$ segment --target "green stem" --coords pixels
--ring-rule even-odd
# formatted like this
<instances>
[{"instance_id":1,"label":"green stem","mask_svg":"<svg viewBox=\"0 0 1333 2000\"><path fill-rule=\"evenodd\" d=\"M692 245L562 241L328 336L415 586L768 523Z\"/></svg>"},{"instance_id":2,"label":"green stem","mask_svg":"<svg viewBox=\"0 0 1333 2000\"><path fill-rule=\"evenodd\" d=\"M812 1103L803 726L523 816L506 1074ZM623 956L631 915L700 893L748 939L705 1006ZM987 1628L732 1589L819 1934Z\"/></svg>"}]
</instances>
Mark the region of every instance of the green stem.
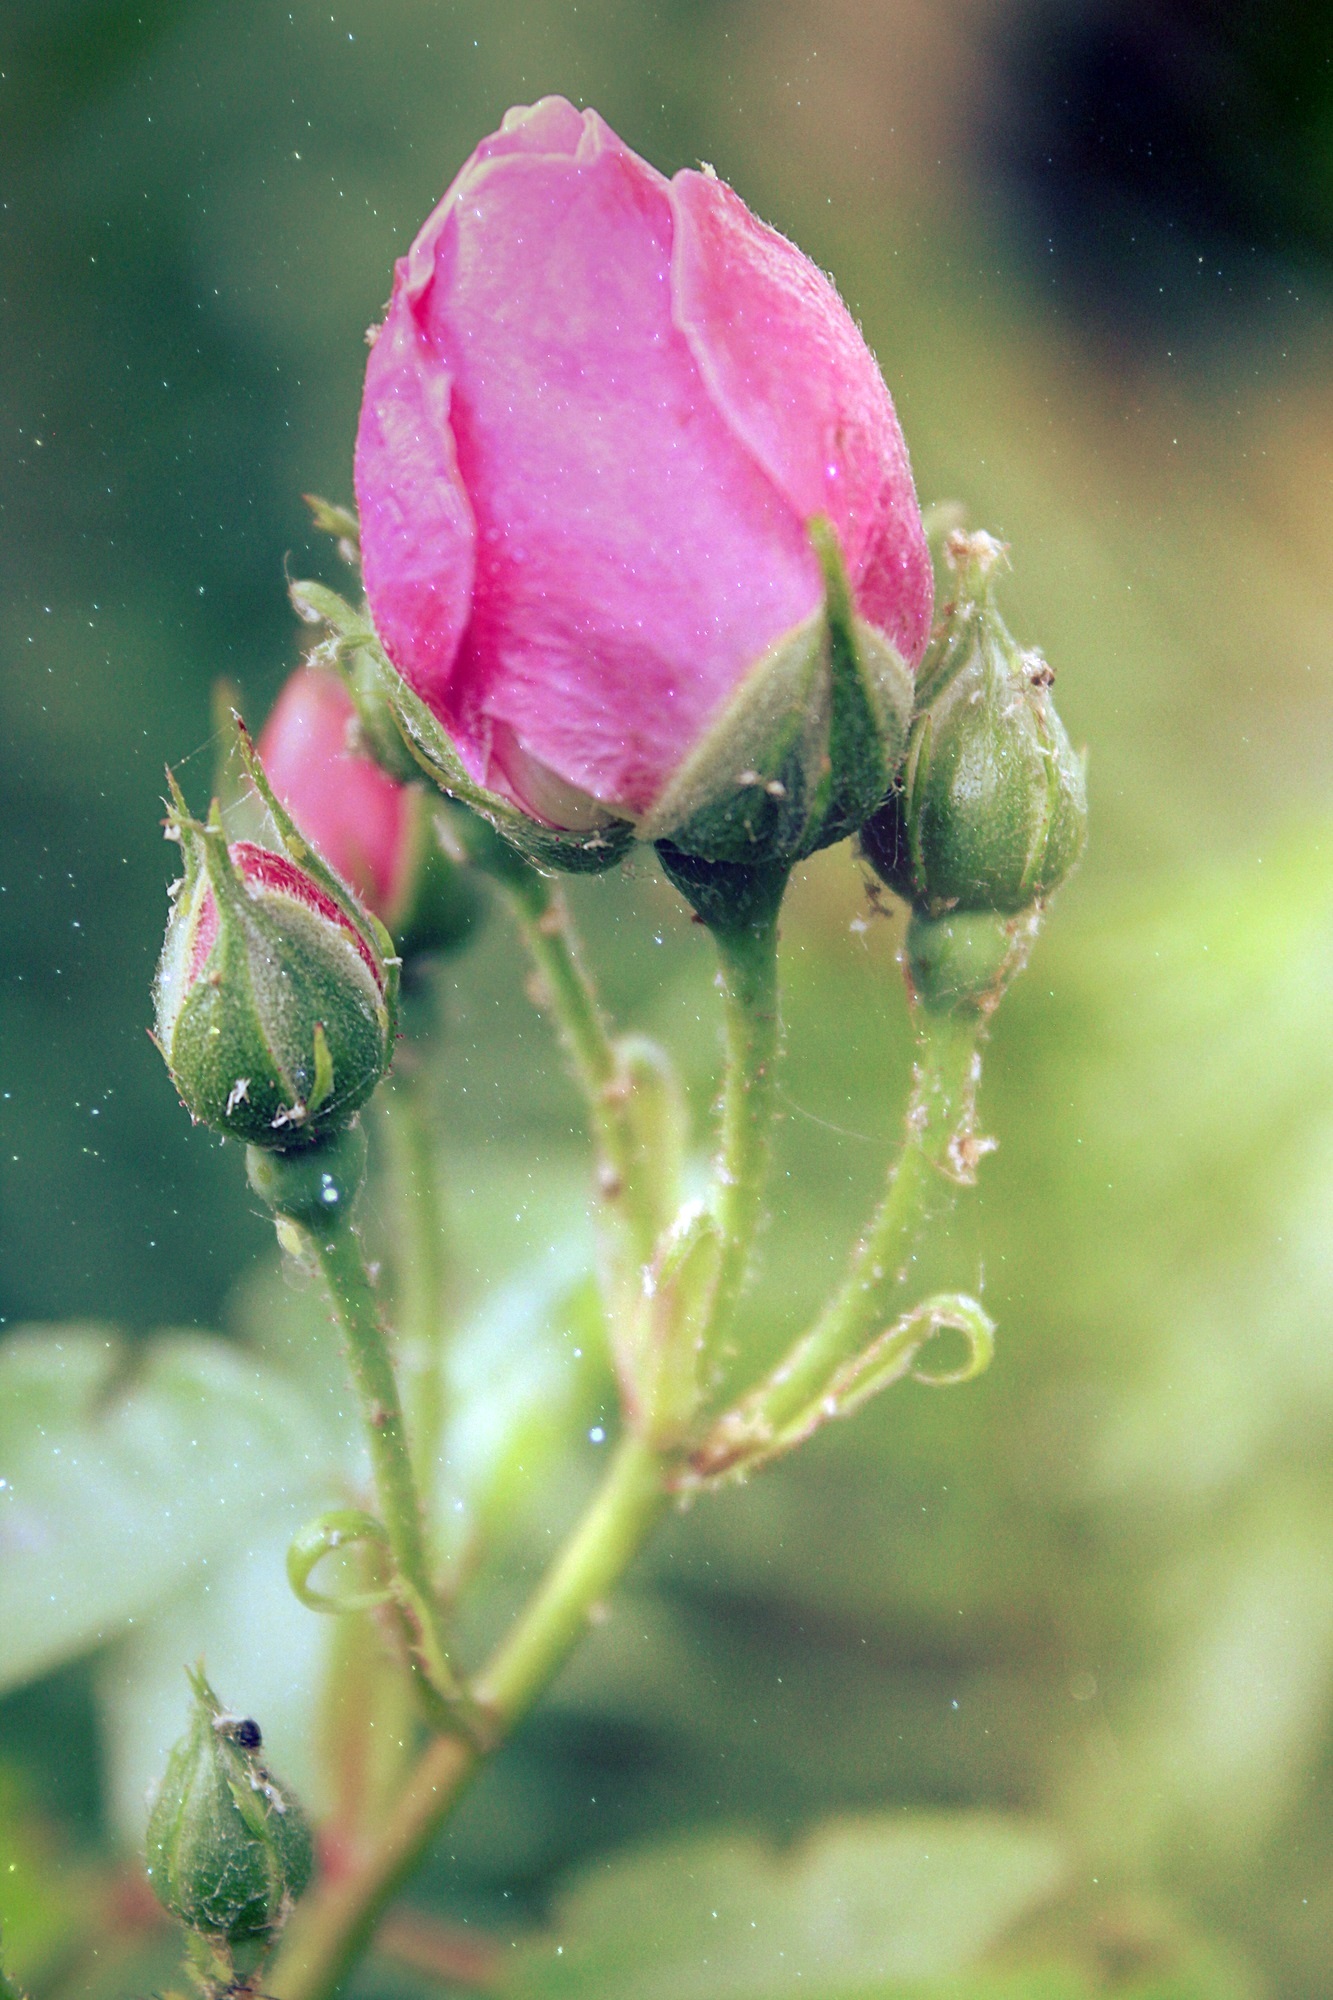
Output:
<instances>
[{"instance_id":1,"label":"green stem","mask_svg":"<svg viewBox=\"0 0 1333 2000\"><path fill-rule=\"evenodd\" d=\"M614 1261L625 1289L621 1303L637 1291L642 1267L650 1258L669 1202L661 1187L661 1163L647 1157L636 1136L634 1116L636 1081L612 1033L583 960L566 899L561 891L535 875L532 882L506 884L513 913L537 974L543 1000L553 1016L586 1106L597 1158L597 1186L604 1221L610 1225Z\"/></svg>"},{"instance_id":2,"label":"green stem","mask_svg":"<svg viewBox=\"0 0 1333 2000\"><path fill-rule=\"evenodd\" d=\"M950 1207L960 1185L971 1184L983 1143L975 1138L972 1124L985 1023L977 1014L932 1016L921 1010L917 1061L903 1144L882 1200L858 1246L846 1278L805 1335L759 1386L720 1421L692 1460L697 1475L716 1478L799 1420L825 1391L836 1370L859 1353L902 1312L907 1301L918 1242L930 1221Z\"/></svg>"},{"instance_id":3,"label":"green stem","mask_svg":"<svg viewBox=\"0 0 1333 2000\"><path fill-rule=\"evenodd\" d=\"M622 1438L600 1488L519 1621L473 1685L474 1698L506 1734L522 1718L553 1677L666 1506L667 1494L661 1457L631 1432Z\"/></svg>"},{"instance_id":4,"label":"green stem","mask_svg":"<svg viewBox=\"0 0 1333 2000\"><path fill-rule=\"evenodd\" d=\"M757 922L733 928L713 928L720 964L726 1055L715 1179L714 1213L722 1239L721 1261L706 1340L713 1355L727 1335L746 1277L760 1215L769 1158L779 1026L777 959L777 908Z\"/></svg>"},{"instance_id":5,"label":"green stem","mask_svg":"<svg viewBox=\"0 0 1333 2000\"><path fill-rule=\"evenodd\" d=\"M473 1692L494 1726L487 1750L501 1742L545 1690L666 1505L665 1477L661 1459L631 1434L623 1439L596 1495L519 1621L478 1680ZM265 1985L282 2000L329 2000L372 1937L380 1917L415 1868L445 1818L488 1752L456 1737L440 1737L428 1747L392 1813L373 1855L352 1877L329 1885L295 1916L278 1966Z\"/></svg>"},{"instance_id":6,"label":"green stem","mask_svg":"<svg viewBox=\"0 0 1333 2000\"><path fill-rule=\"evenodd\" d=\"M442 1347L444 1328L445 1264L436 1153L425 1104L426 1077L419 1065L408 1062L414 1051L403 1051L391 1080L379 1095L388 1147L397 1247L395 1270L400 1361L407 1375L406 1401L411 1420L412 1460L429 1521L431 1491L445 1423Z\"/></svg>"},{"instance_id":7,"label":"green stem","mask_svg":"<svg viewBox=\"0 0 1333 2000\"><path fill-rule=\"evenodd\" d=\"M534 909L531 896L514 896L513 905L519 926L554 1015L576 1077L595 1114L601 1138L607 1121L601 1106L604 1093L615 1078L617 1067L614 1045L590 977L584 966L565 897L559 889L548 888L540 909ZM614 1133L606 1130L609 1151L614 1150Z\"/></svg>"},{"instance_id":8,"label":"green stem","mask_svg":"<svg viewBox=\"0 0 1333 2000\"><path fill-rule=\"evenodd\" d=\"M420 1504L397 1382L360 1244L344 1215L323 1225L309 1220L304 1230L328 1288L336 1316L347 1343L351 1372L360 1400L373 1469L380 1513L404 1603L414 1660L434 1693L452 1709L463 1699L449 1662L443 1612L429 1573Z\"/></svg>"}]
</instances>

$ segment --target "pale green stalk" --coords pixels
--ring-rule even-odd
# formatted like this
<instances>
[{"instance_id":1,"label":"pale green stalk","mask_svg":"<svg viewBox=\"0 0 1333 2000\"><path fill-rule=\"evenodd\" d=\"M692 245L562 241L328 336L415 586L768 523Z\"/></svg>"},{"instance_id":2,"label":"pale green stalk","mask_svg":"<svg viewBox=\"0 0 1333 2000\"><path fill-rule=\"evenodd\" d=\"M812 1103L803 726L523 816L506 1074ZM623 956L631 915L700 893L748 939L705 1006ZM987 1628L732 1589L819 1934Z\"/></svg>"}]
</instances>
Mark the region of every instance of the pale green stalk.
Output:
<instances>
[{"instance_id":1,"label":"pale green stalk","mask_svg":"<svg viewBox=\"0 0 1333 2000\"><path fill-rule=\"evenodd\" d=\"M769 1161L779 1029L777 954L777 909L755 924L713 930L719 959L726 1050L713 1207L721 1238L721 1261L706 1338L712 1356L727 1337L747 1274L760 1215Z\"/></svg>"},{"instance_id":2,"label":"pale green stalk","mask_svg":"<svg viewBox=\"0 0 1333 2000\"><path fill-rule=\"evenodd\" d=\"M379 1098L388 1153L396 1250L394 1269L400 1361L407 1378L406 1401L410 1417L412 1459L429 1522L431 1493L445 1422L443 1355L446 1268L437 1157L426 1104L427 1078L413 1051L407 1051Z\"/></svg>"},{"instance_id":3,"label":"pale green stalk","mask_svg":"<svg viewBox=\"0 0 1333 2000\"><path fill-rule=\"evenodd\" d=\"M439 1722L458 1726L463 1697L450 1665L443 1611L429 1571L421 1508L398 1387L377 1305L359 1242L346 1219L330 1220L329 1227L308 1226L303 1231L327 1285L336 1317L346 1340L351 1373L360 1400L374 1474L380 1517L386 1532L415 1665L440 1703Z\"/></svg>"},{"instance_id":4,"label":"pale green stalk","mask_svg":"<svg viewBox=\"0 0 1333 2000\"><path fill-rule=\"evenodd\" d=\"M662 1460L631 1434L618 1447L601 1486L520 1619L475 1683L473 1693L487 1726L486 1748L453 1735L436 1738L422 1756L371 1857L355 1874L325 1888L297 1910L276 1968L266 1978L266 1987L281 2000L329 2000L368 1943L382 1914L416 1867L434 1835L489 1752L509 1734L547 1687L668 1502Z\"/></svg>"},{"instance_id":5,"label":"pale green stalk","mask_svg":"<svg viewBox=\"0 0 1333 2000\"><path fill-rule=\"evenodd\" d=\"M903 1312L909 1300L917 1246L929 1222L951 1205L959 1186L974 1181L976 1160L986 1145L975 1137L972 1126L984 1023L978 1015L932 1016L921 1012L918 1057L902 1148L891 1170L884 1196L857 1248L844 1281L807 1332L761 1384L719 1422L692 1460L699 1477L714 1477L741 1462L803 1416L844 1364L856 1357Z\"/></svg>"}]
</instances>

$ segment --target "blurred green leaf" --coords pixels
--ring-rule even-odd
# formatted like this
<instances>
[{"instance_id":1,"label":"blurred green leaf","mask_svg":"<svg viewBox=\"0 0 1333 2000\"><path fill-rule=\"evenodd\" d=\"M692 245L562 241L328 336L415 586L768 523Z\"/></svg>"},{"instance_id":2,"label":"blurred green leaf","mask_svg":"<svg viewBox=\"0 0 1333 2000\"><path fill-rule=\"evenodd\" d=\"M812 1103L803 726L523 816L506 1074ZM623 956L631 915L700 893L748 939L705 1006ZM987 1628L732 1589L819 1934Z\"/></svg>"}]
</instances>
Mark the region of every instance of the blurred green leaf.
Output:
<instances>
[{"instance_id":1,"label":"blurred green leaf","mask_svg":"<svg viewBox=\"0 0 1333 2000\"><path fill-rule=\"evenodd\" d=\"M0 1687L11 1686L110 1637L244 1540L254 1522L276 1505L310 1491L322 1459L315 1428L299 1392L277 1372L216 1338L178 1333L132 1347L105 1330L86 1327L21 1331L0 1348Z\"/></svg>"},{"instance_id":2,"label":"blurred green leaf","mask_svg":"<svg viewBox=\"0 0 1333 2000\"><path fill-rule=\"evenodd\" d=\"M80 1871L60 1855L51 1827L38 1809L27 1784L0 1765L0 1964L20 1986L49 1970L52 1960L76 1950L94 1916Z\"/></svg>"},{"instance_id":3,"label":"blurred green leaf","mask_svg":"<svg viewBox=\"0 0 1333 2000\"><path fill-rule=\"evenodd\" d=\"M585 1479L596 1471L615 1405L599 1297L581 1245L573 1245L516 1274L494 1293L448 1348L449 1417L440 1466L441 1542L459 1553L474 1543L494 1557L500 1537L509 1545L522 1534L535 1504L549 1529L553 1499L550 1484L560 1459L572 1451L583 1464ZM602 1417L601 1438L590 1446L588 1432Z\"/></svg>"},{"instance_id":4,"label":"blurred green leaf","mask_svg":"<svg viewBox=\"0 0 1333 2000\"><path fill-rule=\"evenodd\" d=\"M1011 1927L1058 1888L1065 1865L1054 1837L1037 1827L986 1816L935 1816L863 1820L827 1825L791 1854L780 1855L742 1836L687 1838L586 1869L557 1910L552 1936L525 1951L503 1990L518 2000L779 2000L789 1994L808 2000L885 2000L912 1982L943 1979L965 1971Z\"/></svg>"}]
</instances>

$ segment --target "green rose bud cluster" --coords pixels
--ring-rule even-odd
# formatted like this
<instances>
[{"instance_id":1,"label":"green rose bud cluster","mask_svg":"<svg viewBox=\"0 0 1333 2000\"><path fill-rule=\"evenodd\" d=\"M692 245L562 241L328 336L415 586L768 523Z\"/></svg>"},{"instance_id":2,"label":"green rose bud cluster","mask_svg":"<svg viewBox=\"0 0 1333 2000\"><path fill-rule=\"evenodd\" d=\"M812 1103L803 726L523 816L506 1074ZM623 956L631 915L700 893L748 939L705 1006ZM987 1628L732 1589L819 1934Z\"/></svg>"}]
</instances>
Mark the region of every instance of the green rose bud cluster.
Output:
<instances>
[{"instance_id":1,"label":"green rose bud cluster","mask_svg":"<svg viewBox=\"0 0 1333 2000\"><path fill-rule=\"evenodd\" d=\"M1085 845L1087 812L1085 762L1073 749L1050 696L1054 676L1040 653L1020 648L995 608L994 585L1009 565L1002 545L985 533L954 533L944 549L957 586L919 676L916 714L900 779L883 806L862 830L862 850L880 878L912 906L907 965L919 1000L947 1011L995 998L1024 956L1041 906L1072 870Z\"/></svg>"},{"instance_id":2,"label":"green rose bud cluster","mask_svg":"<svg viewBox=\"0 0 1333 2000\"><path fill-rule=\"evenodd\" d=\"M192 1930L224 1948L269 1943L304 1890L314 1867L310 1828L294 1795L263 1765L261 1732L255 1721L227 1714L202 1672L189 1674L195 1698L190 1731L174 1748L150 1812L146 1841L149 1879L161 1903Z\"/></svg>"}]
</instances>

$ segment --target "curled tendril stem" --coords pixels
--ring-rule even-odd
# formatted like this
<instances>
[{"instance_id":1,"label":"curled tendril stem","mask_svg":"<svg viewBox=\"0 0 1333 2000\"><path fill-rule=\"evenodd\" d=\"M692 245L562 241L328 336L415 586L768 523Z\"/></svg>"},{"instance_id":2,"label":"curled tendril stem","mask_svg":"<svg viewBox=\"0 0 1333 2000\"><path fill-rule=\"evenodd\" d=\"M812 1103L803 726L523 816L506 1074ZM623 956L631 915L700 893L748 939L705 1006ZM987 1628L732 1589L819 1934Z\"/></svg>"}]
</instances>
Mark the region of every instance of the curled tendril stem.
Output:
<instances>
[{"instance_id":1,"label":"curled tendril stem","mask_svg":"<svg viewBox=\"0 0 1333 2000\"><path fill-rule=\"evenodd\" d=\"M690 1471L676 1481L677 1491L692 1492L737 1480L795 1449L831 1420L852 1416L881 1391L904 1378L935 1388L958 1386L975 1378L987 1369L994 1355L995 1325L976 1300L964 1294L934 1295L904 1314L859 1354L836 1371L820 1394L795 1418L779 1430L769 1427L759 1406L744 1407L723 1417L696 1453ZM967 1341L968 1355L959 1366L939 1371L919 1366L920 1356L945 1331L956 1331Z\"/></svg>"},{"instance_id":2,"label":"curled tendril stem","mask_svg":"<svg viewBox=\"0 0 1333 2000\"><path fill-rule=\"evenodd\" d=\"M371 1543L387 1551L390 1537L380 1521L354 1508L329 1511L302 1529L290 1544L285 1561L291 1589L303 1605L317 1612L339 1615L376 1609L396 1597L392 1584L364 1590L336 1594L312 1588L308 1579L325 1556L342 1548Z\"/></svg>"}]
</instances>

